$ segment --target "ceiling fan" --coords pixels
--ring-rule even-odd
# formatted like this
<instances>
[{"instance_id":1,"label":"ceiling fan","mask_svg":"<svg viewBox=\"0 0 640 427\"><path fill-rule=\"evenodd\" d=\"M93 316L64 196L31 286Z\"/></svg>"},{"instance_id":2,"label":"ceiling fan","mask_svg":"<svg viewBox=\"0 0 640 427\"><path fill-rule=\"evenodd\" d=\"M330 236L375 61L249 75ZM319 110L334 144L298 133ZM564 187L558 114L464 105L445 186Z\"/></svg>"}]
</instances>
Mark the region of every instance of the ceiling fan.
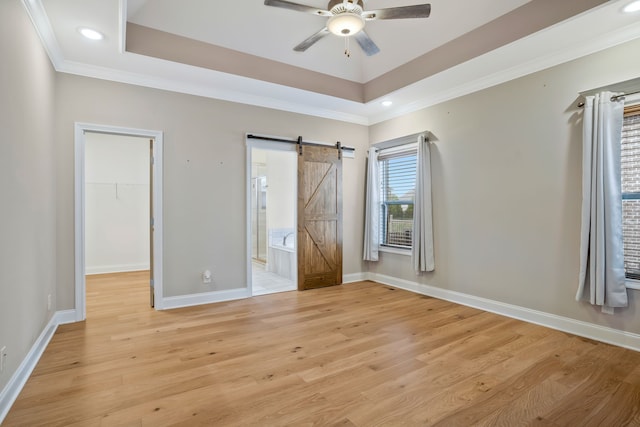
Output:
<instances>
[{"instance_id":1,"label":"ceiling fan","mask_svg":"<svg viewBox=\"0 0 640 427\"><path fill-rule=\"evenodd\" d=\"M430 16L431 4L425 4L396 7L374 10L364 10L363 0L330 0L326 10L284 0L264 0L265 5L303 12L329 18L325 27L294 47L294 51L303 52L325 36L332 34L346 38L346 45L345 54L349 57L348 40L352 35L368 57L377 54L380 50L363 29L366 21L391 19L426 18Z\"/></svg>"}]
</instances>

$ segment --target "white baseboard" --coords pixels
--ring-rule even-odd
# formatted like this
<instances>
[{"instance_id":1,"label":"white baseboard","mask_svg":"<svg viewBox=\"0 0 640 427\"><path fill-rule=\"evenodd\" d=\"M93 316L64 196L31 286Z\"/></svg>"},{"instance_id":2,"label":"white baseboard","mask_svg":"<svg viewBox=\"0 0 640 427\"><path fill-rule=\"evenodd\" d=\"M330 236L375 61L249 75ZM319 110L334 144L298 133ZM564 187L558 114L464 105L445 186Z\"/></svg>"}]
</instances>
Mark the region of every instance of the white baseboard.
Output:
<instances>
[{"instance_id":1,"label":"white baseboard","mask_svg":"<svg viewBox=\"0 0 640 427\"><path fill-rule=\"evenodd\" d=\"M92 266L86 266L86 275L98 274L102 274L124 272L141 271L150 269L150 265L147 263L143 263L139 264L128 264L114 265Z\"/></svg>"},{"instance_id":2,"label":"white baseboard","mask_svg":"<svg viewBox=\"0 0 640 427\"><path fill-rule=\"evenodd\" d=\"M536 324L576 335L637 351L640 351L640 335L552 314L483 298L471 295L384 275L373 273L364 273L365 280L370 280L420 294L452 302Z\"/></svg>"},{"instance_id":3,"label":"white baseboard","mask_svg":"<svg viewBox=\"0 0 640 427\"><path fill-rule=\"evenodd\" d=\"M343 277L343 284L351 283L356 282L368 280L368 273L364 272L359 272L361 273L344 274Z\"/></svg>"},{"instance_id":4,"label":"white baseboard","mask_svg":"<svg viewBox=\"0 0 640 427\"><path fill-rule=\"evenodd\" d=\"M58 311L51 318L41 333L36 340L18 368L9 381L0 393L0 424L1 424L27 381L54 334L58 325Z\"/></svg>"},{"instance_id":5,"label":"white baseboard","mask_svg":"<svg viewBox=\"0 0 640 427\"><path fill-rule=\"evenodd\" d=\"M221 302L247 298L251 296L248 287L228 290L218 291L203 293L169 297L163 297L161 304L156 304L158 309L172 309Z\"/></svg>"},{"instance_id":6,"label":"white baseboard","mask_svg":"<svg viewBox=\"0 0 640 427\"><path fill-rule=\"evenodd\" d=\"M76 313L76 309L65 310L57 311L54 316L57 325L59 325L77 322Z\"/></svg>"}]
</instances>

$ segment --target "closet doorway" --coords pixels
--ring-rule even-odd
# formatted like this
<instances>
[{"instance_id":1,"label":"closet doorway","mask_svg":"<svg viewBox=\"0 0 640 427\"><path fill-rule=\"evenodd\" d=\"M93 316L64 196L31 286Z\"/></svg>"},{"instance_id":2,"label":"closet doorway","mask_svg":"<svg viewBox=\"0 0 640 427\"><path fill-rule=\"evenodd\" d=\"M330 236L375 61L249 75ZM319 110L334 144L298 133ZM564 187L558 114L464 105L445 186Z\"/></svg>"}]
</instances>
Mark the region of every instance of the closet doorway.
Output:
<instances>
[{"instance_id":1,"label":"closet doorway","mask_svg":"<svg viewBox=\"0 0 640 427\"><path fill-rule=\"evenodd\" d=\"M75 260L76 290L76 320L86 320L87 282L102 290L106 298L118 302L162 308L161 291L162 256L161 210L162 180L161 156L162 152L162 133L158 132L83 124L76 124L75 201L75 215L76 247ZM93 302L103 303L94 291L91 295Z\"/></svg>"},{"instance_id":2,"label":"closet doorway","mask_svg":"<svg viewBox=\"0 0 640 427\"><path fill-rule=\"evenodd\" d=\"M261 295L280 292L297 290L297 240L296 235L297 219L296 215L297 193L297 153L291 144L266 143L259 141L248 141L248 179L249 187L247 192L248 220L248 245L250 249L250 258L248 262L248 281L251 295Z\"/></svg>"}]
</instances>

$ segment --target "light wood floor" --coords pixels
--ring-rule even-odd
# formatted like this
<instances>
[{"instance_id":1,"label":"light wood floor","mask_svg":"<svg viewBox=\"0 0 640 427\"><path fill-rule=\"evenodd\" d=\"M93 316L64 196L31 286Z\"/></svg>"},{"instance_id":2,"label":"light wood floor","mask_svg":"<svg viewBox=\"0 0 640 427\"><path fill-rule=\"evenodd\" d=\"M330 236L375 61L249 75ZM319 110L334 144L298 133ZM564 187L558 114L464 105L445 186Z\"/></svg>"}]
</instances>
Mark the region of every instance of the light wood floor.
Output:
<instances>
[{"instance_id":1,"label":"light wood floor","mask_svg":"<svg viewBox=\"0 0 640 427\"><path fill-rule=\"evenodd\" d=\"M132 426L195 425L234 426L325 425L366 426L428 425L455 426L485 425L606 426L640 425L640 354L534 325L369 282L302 292L289 292L200 307L158 312L149 309L145 273L97 276L88 281L88 321L60 327L5 421L5 426L103 426L120 425Z\"/></svg>"}]
</instances>

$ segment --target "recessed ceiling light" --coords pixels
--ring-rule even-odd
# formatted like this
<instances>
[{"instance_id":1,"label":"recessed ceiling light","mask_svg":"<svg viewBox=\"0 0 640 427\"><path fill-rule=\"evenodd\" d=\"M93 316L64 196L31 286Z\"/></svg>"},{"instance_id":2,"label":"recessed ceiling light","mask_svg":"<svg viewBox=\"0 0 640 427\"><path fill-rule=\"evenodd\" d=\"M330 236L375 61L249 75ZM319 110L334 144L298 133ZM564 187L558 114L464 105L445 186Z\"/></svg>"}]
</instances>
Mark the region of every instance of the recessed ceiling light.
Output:
<instances>
[{"instance_id":1,"label":"recessed ceiling light","mask_svg":"<svg viewBox=\"0 0 640 427\"><path fill-rule=\"evenodd\" d=\"M91 40L100 40L104 39L104 35L101 33L95 30L89 28L83 27L79 28L78 27L78 31L85 37Z\"/></svg>"},{"instance_id":2,"label":"recessed ceiling light","mask_svg":"<svg viewBox=\"0 0 640 427\"><path fill-rule=\"evenodd\" d=\"M640 11L640 0L638 0L628 4L628 5L624 7L623 11L626 13L631 13Z\"/></svg>"},{"instance_id":3,"label":"recessed ceiling light","mask_svg":"<svg viewBox=\"0 0 640 427\"><path fill-rule=\"evenodd\" d=\"M383 100L381 104L385 107L388 107L392 105L393 103L393 102L389 100L385 100L384 102Z\"/></svg>"}]
</instances>

